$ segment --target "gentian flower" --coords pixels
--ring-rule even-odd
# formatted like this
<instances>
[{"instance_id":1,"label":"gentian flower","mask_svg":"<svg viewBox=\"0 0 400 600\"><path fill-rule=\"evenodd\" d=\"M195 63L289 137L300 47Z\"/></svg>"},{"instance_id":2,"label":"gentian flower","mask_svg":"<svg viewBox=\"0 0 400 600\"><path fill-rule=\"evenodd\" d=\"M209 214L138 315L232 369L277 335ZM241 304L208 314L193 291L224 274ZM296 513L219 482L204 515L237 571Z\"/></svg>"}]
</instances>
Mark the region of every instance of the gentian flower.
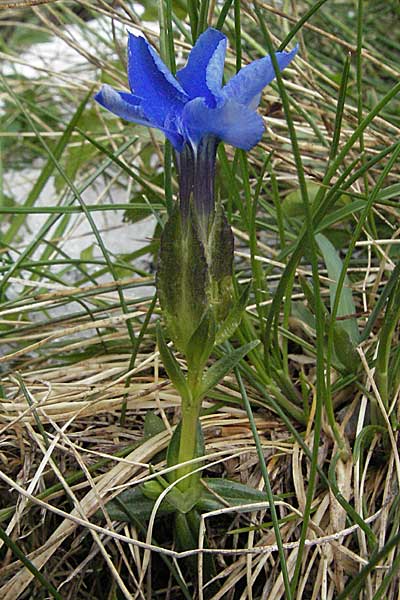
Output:
<instances>
[{"instance_id":1,"label":"gentian flower","mask_svg":"<svg viewBox=\"0 0 400 600\"><path fill-rule=\"evenodd\" d=\"M216 29L208 28L198 39L190 54L186 65L174 77L150 44L143 38L129 33L128 48L128 75L131 92L118 91L105 84L94 98L104 107L125 120L160 129L171 142L178 153L182 152L185 143L191 146L195 152L203 138L211 137L248 151L260 141L264 130L262 118L256 111L263 88L276 77L270 56L255 61L244 67L223 86L222 81L227 41L226 36ZM276 58L281 71L293 60L297 52L296 46L291 52L276 52Z\"/></svg>"},{"instance_id":2,"label":"gentian flower","mask_svg":"<svg viewBox=\"0 0 400 600\"><path fill-rule=\"evenodd\" d=\"M119 91L105 84L95 97L97 102L115 114L129 121L161 130L174 146L179 176L179 202L165 224L161 237L156 283L160 303L169 334L178 349L190 358L193 349L190 341L195 332L207 329L205 323L223 323L233 305L232 278L234 240L232 231L225 216L221 202L215 203L214 192L216 153L218 143L222 141L240 149L249 150L259 142L264 131L263 120L256 110L264 87L274 79L275 73L270 56L259 59L244 67L223 86L223 75L227 38L219 31L210 27L199 37L188 58L186 65L173 76L151 45L143 38L129 33L128 46L128 75L130 92ZM279 52L275 54L280 71L284 69L297 54L297 47L289 52Z\"/></svg>"},{"instance_id":3,"label":"gentian flower","mask_svg":"<svg viewBox=\"0 0 400 600\"><path fill-rule=\"evenodd\" d=\"M129 33L128 46L128 76L131 92L118 91L105 84L95 97L97 102L115 114L129 121L161 130L170 141L175 149L180 178L180 207L183 217L188 216L191 197L205 236L215 204L214 196L215 163L217 144L222 141L244 150L249 150L260 141L264 130L263 120L256 110L260 100L262 89L274 79L275 74L270 56L259 59L244 67L223 86L222 82L227 42L226 36L216 29L208 28L198 39L190 54L186 65L174 77L150 44L143 38ZM292 51L275 53L281 71L293 60L297 52L297 45Z\"/></svg>"}]
</instances>

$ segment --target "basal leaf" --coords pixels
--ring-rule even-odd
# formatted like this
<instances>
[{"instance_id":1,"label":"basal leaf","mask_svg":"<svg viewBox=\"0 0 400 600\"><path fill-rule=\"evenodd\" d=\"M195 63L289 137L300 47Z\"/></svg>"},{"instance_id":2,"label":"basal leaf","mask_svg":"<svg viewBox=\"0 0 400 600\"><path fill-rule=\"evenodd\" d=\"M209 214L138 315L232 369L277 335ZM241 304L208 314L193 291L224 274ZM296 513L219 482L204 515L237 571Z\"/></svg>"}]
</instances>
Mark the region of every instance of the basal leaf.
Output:
<instances>
[{"instance_id":1,"label":"basal leaf","mask_svg":"<svg viewBox=\"0 0 400 600\"><path fill-rule=\"evenodd\" d=\"M357 321L355 317L351 317L356 311L349 280L346 275L343 287L340 292L340 298L336 317L347 317L340 321L340 325L348 334L351 340L354 344L358 343L359 335ZM328 276L331 281L329 286L330 290L330 305L333 306L335 301L337 290L337 282L340 276L342 269L342 262L333 244L322 234L317 234L316 240L324 259L328 272Z\"/></svg>"},{"instance_id":2,"label":"basal leaf","mask_svg":"<svg viewBox=\"0 0 400 600\"><path fill-rule=\"evenodd\" d=\"M136 486L122 492L114 499L108 502L106 506L109 515L112 520L128 522L133 522L135 518L142 523L148 521L154 506L154 500L146 497L143 493L140 487ZM163 500L160 506L157 514L161 516L173 513L175 509L167 500Z\"/></svg>"},{"instance_id":3,"label":"basal leaf","mask_svg":"<svg viewBox=\"0 0 400 600\"><path fill-rule=\"evenodd\" d=\"M265 502L267 498L266 492L251 488L245 485L228 479L216 478L203 478L206 488L197 504L197 509L203 512L220 509L227 505L231 506L237 506L254 503ZM224 500L225 504L218 498L219 497Z\"/></svg>"}]
</instances>

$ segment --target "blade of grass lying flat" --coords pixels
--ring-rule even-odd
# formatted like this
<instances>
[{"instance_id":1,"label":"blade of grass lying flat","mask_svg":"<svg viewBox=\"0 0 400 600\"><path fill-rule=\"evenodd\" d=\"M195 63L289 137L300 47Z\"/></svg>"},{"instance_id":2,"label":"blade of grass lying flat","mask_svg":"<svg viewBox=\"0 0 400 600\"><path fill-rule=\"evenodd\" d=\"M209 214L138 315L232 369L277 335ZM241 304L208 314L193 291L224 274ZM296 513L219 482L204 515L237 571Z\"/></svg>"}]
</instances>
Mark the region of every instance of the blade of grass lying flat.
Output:
<instances>
[{"instance_id":1,"label":"blade of grass lying flat","mask_svg":"<svg viewBox=\"0 0 400 600\"><path fill-rule=\"evenodd\" d=\"M42 206L38 207L12 206L0 207L0 214L60 214L58 215L84 213L84 210L82 206L73 206L69 205L63 206ZM132 209L132 204L126 202L124 203L87 205L87 210L90 212L100 212ZM135 202L135 209L141 210L148 209L150 215L151 211L147 203L143 203ZM161 203L152 205L157 210L163 210L163 206ZM7 244L3 239L3 243Z\"/></svg>"},{"instance_id":2,"label":"blade of grass lying flat","mask_svg":"<svg viewBox=\"0 0 400 600\"><path fill-rule=\"evenodd\" d=\"M378 197L379 201L382 202L389 199L398 197L400 194L400 183L397 183L390 185L381 190ZM398 203L396 203L396 206L398 206Z\"/></svg>"},{"instance_id":3,"label":"blade of grass lying flat","mask_svg":"<svg viewBox=\"0 0 400 600\"><path fill-rule=\"evenodd\" d=\"M15 373L15 377L26 400L28 404L32 411L38 430L42 436L44 445L48 451L50 445L48 437L35 406L22 378L19 373Z\"/></svg>"},{"instance_id":4,"label":"blade of grass lying flat","mask_svg":"<svg viewBox=\"0 0 400 600\"><path fill-rule=\"evenodd\" d=\"M141 444L141 441L138 441L133 444L130 444L118 451L109 455L109 458L103 458L92 464L88 464L86 468L90 474L94 474L99 471L103 470L114 458L123 458L127 456ZM65 493L65 489L62 483L59 482L52 485L37 494L36 498L43 500L50 497L55 497L59 493ZM85 471L79 469L65 477L65 482L70 486L75 484L86 478L86 474ZM17 508L17 504L0 509L0 523L10 518L15 512ZM28 500L28 505L32 504Z\"/></svg>"},{"instance_id":5,"label":"blade of grass lying flat","mask_svg":"<svg viewBox=\"0 0 400 600\"><path fill-rule=\"evenodd\" d=\"M81 319L87 315L87 311L85 307L84 311L77 311L71 312L59 317L52 316L51 322L54 326L63 323ZM116 302L115 303L105 304L91 308L91 315L104 315L116 310L120 307L120 303ZM18 328L18 332L22 334L27 334L34 333L38 327L34 324L28 324ZM149 298L135 298L127 301L128 306L134 306L140 305L149 301ZM0 333L2 338L7 339L7 336L15 334L15 327L11 326L9 330L4 330ZM91 292L87 292L82 295L84 300L86 300L94 295L98 294L98 290ZM77 301L82 307L81 299L77 294L73 296L75 301ZM23 305L19 307L22 314L24 310ZM56 306L60 306L59 302ZM108 289L113 289L113 287Z\"/></svg>"}]
</instances>

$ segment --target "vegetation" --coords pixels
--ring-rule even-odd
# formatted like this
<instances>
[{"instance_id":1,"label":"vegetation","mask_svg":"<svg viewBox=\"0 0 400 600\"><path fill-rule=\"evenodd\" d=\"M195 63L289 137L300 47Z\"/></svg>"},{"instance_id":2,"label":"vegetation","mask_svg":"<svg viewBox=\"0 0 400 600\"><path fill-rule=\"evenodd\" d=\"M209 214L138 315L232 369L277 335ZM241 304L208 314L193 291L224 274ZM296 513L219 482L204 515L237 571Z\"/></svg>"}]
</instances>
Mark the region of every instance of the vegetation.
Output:
<instances>
[{"instance_id":1,"label":"vegetation","mask_svg":"<svg viewBox=\"0 0 400 600\"><path fill-rule=\"evenodd\" d=\"M400 135L398 1L329 0L270 3L187 1L50 2L29 8L0 1L0 125L1 298L0 317L2 383L0 399L0 591L6 600L47 598L226 598L239 599L398 598L400 457L397 446L400 379L400 268L399 255ZM235 295L248 300L245 314L229 342L217 347L209 365L232 349L252 343L250 353L205 398L201 415L205 447L202 484L207 490L195 546L178 547L168 517L174 498L172 493L153 507L134 491L145 488L148 499L169 471L165 450L180 416L180 395L167 377L156 343L156 327L160 311L153 289L161 232L178 187L172 151L158 132L125 122L102 110L92 99L101 82L123 89L126 79L126 27L145 34L171 69L183 63L196 35L210 25L221 29L231 40L226 62L227 76L270 51L300 44L297 58L263 94L260 110L267 128L262 142L248 154L225 145L218 150L217 188L235 235ZM182 370L186 362L176 353Z\"/></svg>"}]
</instances>

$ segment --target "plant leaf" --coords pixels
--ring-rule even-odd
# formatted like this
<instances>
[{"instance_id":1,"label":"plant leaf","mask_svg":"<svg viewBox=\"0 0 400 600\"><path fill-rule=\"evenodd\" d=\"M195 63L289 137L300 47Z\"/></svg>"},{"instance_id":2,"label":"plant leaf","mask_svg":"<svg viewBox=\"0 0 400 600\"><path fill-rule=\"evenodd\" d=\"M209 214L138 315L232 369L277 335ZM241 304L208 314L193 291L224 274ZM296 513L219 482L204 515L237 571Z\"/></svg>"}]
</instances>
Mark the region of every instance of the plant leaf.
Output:
<instances>
[{"instance_id":1,"label":"plant leaf","mask_svg":"<svg viewBox=\"0 0 400 600\"><path fill-rule=\"evenodd\" d=\"M263 502L267 500L266 492L251 488L246 485L228 479L216 478L204 478L203 480L207 487L204 491L196 506L200 512L205 512L213 510L217 510L226 506L217 496L220 496L230 506L237 506L254 503Z\"/></svg>"},{"instance_id":2,"label":"plant leaf","mask_svg":"<svg viewBox=\"0 0 400 600\"><path fill-rule=\"evenodd\" d=\"M259 340L255 340L227 354L220 359L207 370L203 378L200 389L199 396L203 396L211 389L221 381L226 374L234 368L247 353L251 351L259 345Z\"/></svg>"},{"instance_id":3,"label":"plant leaf","mask_svg":"<svg viewBox=\"0 0 400 600\"><path fill-rule=\"evenodd\" d=\"M246 308L251 288L251 282L244 289L226 318L218 329L215 344L222 344L230 338L236 330L240 323L243 315L243 313Z\"/></svg>"},{"instance_id":4,"label":"plant leaf","mask_svg":"<svg viewBox=\"0 0 400 600\"><path fill-rule=\"evenodd\" d=\"M172 352L166 343L159 321L156 328L157 336L157 343L164 367L166 370L169 377L179 393L184 398L190 398L190 392L187 385L185 377L177 361Z\"/></svg>"},{"instance_id":5,"label":"plant leaf","mask_svg":"<svg viewBox=\"0 0 400 600\"><path fill-rule=\"evenodd\" d=\"M341 321L339 326L347 332L352 343L357 344L359 340L359 332L356 318L348 316L353 315L356 311L349 280L346 276L342 290L340 292L340 297L337 314L337 317L348 317L346 320ZM337 282L340 276L342 269L342 262L333 244L322 234L317 234L316 239L326 265L329 278L333 281L330 284L330 301L331 307L333 307L337 291Z\"/></svg>"},{"instance_id":6,"label":"plant leaf","mask_svg":"<svg viewBox=\"0 0 400 600\"><path fill-rule=\"evenodd\" d=\"M140 522L143 523L149 519L154 506L154 500L147 497L143 493L140 487L136 486L135 487L127 489L122 492L114 499L108 502L106 506L110 517L113 520L127 522L132 522L132 516ZM176 511L174 506L166 499L162 501L157 514L160 516L170 514Z\"/></svg>"},{"instance_id":7,"label":"plant leaf","mask_svg":"<svg viewBox=\"0 0 400 600\"><path fill-rule=\"evenodd\" d=\"M152 411L148 411L145 416L144 425L144 438L150 438L166 430L163 420Z\"/></svg>"},{"instance_id":8,"label":"plant leaf","mask_svg":"<svg viewBox=\"0 0 400 600\"><path fill-rule=\"evenodd\" d=\"M338 358L345 368L347 372L356 372L360 363L360 359L355 347L351 340L349 335L345 328L337 323L335 323L333 329L333 340L335 352Z\"/></svg>"},{"instance_id":9,"label":"plant leaf","mask_svg":"<svg viewBox=\"0 0 400 600\"><path fill-rule=\"evenodd\" d=\"M204 314L199 325L191 337L187 345L187 350L186 354L187 362L189 366L193 365L197 371L201 371L206 363L211 353L214 346L215 336L215 319L211 310L207 310Z\"/></svg>"}]
</instances>

